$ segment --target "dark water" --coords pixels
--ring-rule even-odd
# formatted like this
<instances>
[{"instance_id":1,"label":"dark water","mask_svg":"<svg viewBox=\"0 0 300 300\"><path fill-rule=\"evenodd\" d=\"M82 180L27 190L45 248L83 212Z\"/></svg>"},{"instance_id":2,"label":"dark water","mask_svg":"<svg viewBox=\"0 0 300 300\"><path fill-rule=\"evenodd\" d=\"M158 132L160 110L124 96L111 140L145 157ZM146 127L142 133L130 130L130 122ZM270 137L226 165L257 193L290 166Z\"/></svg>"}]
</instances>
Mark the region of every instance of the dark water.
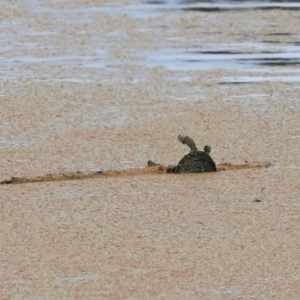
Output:
<instances>
[{"instance_id":1,"label":"dark water","mask_svg":"<svg viewBox=\"0 0 300 300\"><path fill-rule=\"evenodd\" d=\"M153 52L145 52L140 54L147 57L149 65L156 66L162 65L168 68L176 70L208 70L212 69L235 70L239 70L269 73L270 76L257 77L257 81L266 80L270 80L274 71L282 73L282 76L276 77L276 80L285 81L300 81L300 74L297 70L300 64L300 34L286 30L277 31L277 24L278 19L274 18L267 23L261 24L253 22L253 32L250 36L237 32L228 36L228 43L220 43L214 42L201 44L199 48L182 47L182 49L163 49ZM227 13L231 11L237 14L251 10L255 15L255 11L260 12L267 10L271 13L279 13L288 10L297 12L300 8L300 1L225 1L159 0L145 0L141 1L147 10L166 11L177 13L183 11L195 13L204 12L216 16ZM205 37L205 34L216 41L224 35L222 31L216 32L202 30L201 34ZM291 24L300 24L300 14L297 21L291 17ZM259 28L263 26L270 28L262 33ZM233 82L243 82L248 80L244 77L243 80L238 80ZM293 73L292 76L286 76L286 73ZM242 39L242 43L237 41ZM249 18L245 21L249 22Z\"/></svg>"},{"instance_id":2,"label":"dark water","mask_svg":"<svg viewBox=\"0 0 300 300\"><path fill-rule=\"evenodd\" d=\"M194 49L186 49L178 50L166 49L153 52L144 52L140 55L147 56L151 60L150 65L163 65L172 69L188 69L193 70L202 69L228 69L241 70L245 69L254 70L262 67L285 66L297 66L300 62L300 51L299 46L293 45L290 46L278 47L278 50L268 51L267 42L255 43L248 42L250 43L219 44L205 45L207 46L200 50ZM262 50L253 53L241 50L246 47L252 47Z\"/></svg>"},{"instance_id":3,"label":"dark water","mask_svg":"<svg viewBox=\"0 0 300 300\"><path fill-rule=\"evenodd\" d=\"M222 30L222 25L218 26L220 30L212 31L205 28L184 27L186 31L197 29L201 33L199 38L191 47L191 41L186 42L185 37L181 35L178 28L172 28L167 23L154 26L150 23L149 27L135 30L151 31L154 35L163 29L170 32L178 30L177 40L173 43L163 40L157 45L138 51L135 44L129 51L133 58L120 61L111 56L111 45L107 44L104 38L111 37L119 48L123 42L127 30L120 28L114 32L108 32L106 37L96 36L80 50L67 43L63 46L67 54L61 54L58 48L52 45L52 40L65 39L59 29L43 30L38 32L32 29L30 19L0 20L0 35L2 42L0 46L0 78L7 80L18 80L19 78L30 77L40 80L46 79L59 81L60 78L51 78L51 74L46 74L41 79L29 68L23 69L24 65L34 66L39 65L69 69L73 75L67 81L78 82L91 82L90 69L107 69L111 68L115 70L123 64L140 64L147 67L160 66L175 70L209 70L218 69L232 71L245 71L258 72L257 77L267 81L274 75L274 69L278 74L275 80L290 81L298 81L300 77L299 67L300 63L300 14L295 16L295 11L300 10L300 2L296 1L220 1L146 0L136 1L134 5L119 7L94 7L55 8L43 1L31 0L28 4L28 10L36 17L46 14L55 21L83 26L77 35L84 34L84 24L92 24L94 16L125 14L132 19L154 19L157 15L166 13L174 17L187 18L193 14L204 13L211 17L215 23L220 22L218 18L232 11L238 16L248 10L260 13L265 10L278 13L290 10L294 14L291 18L291 24L299 24L299 30L295 30L295 26L278 27L278 15L267 21L265 19L258 23L254 20L244 20L253 23L253 32L249 34L234 32L226 35ZM49 37L49 43L45 45L38 42L45 37ZM261 27L268 27L268 31L261 32ZM80 66L80 72L73 71L76 66ZM36 38L31 42L26 41L32 36ZM3 7L14 5L5 2ZM135 62L135 58L145 58ZM210 41L201 42L209 37ZM36 50L40 51L38 55L34 54ZM110 76L112 81L117 76ZM263 71L265 76L259 76ZM62 0L56 2L66 2ZM189 12L189 16L184 13Z\"/></svg>"},{"instance_id":4,"label":"dark water","mask_svg":"<svg viewBox=\"0 0 300 300\"><path fill-rule=\"evenodd\" d=\"M180 0L167 0L169 1L161 0L145 0L141 2L145 4L161 6L161 9L173 9L193 11L215 12L219 12L231 10L248 10L252 9L259 10L270 10L274 9L285 10L300 10L300 5L299 1L223 1L200 1L186 0L188 1Z\"/></svg>"}]
</instances>

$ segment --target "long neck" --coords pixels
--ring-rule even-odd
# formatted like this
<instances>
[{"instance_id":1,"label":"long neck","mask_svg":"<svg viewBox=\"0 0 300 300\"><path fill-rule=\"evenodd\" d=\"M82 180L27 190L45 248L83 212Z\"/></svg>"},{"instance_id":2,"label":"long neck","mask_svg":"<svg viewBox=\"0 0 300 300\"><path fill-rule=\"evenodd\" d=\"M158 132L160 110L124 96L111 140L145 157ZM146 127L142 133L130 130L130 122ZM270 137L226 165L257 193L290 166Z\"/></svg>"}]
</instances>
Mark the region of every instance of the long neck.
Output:
<instances>
[{"instance_id":1,"label":"long neck","mask_svg":"<svg viewBox=\"0 0 300 300\"><path fill-rule=\"evenodd\" d=\"M197 151L198 150L194 141L190 137L186 136L185 136L182 141L182 144L185 144L190 148L191 152Z\"/></svg>"}]
</instances>

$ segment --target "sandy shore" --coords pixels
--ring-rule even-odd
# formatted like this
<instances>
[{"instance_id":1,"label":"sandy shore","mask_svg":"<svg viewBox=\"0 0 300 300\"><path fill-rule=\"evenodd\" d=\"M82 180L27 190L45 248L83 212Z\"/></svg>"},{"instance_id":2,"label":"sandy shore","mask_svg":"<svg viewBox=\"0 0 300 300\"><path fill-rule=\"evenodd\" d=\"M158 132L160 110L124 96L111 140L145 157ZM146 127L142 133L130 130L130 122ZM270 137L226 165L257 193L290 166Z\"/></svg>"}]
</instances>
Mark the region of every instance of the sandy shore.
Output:
<instances>
[{"instance_id":1,"label":"sandy shore","mask_svg":"<svg viewBox=\"0 0 300 300\"><path fill-rule=\"evenodd\" d=\"M17 13L13 6L6 6L2 13L8 25L13 21L26 24L18 34L11 25L4 33L18 36L16 41L6 40L7 51L2 52L3 59L12 62L3 65L1 74L0 181L13 176L33 176L65 172L143 168L149 159L166 164L175 164L188 150L175 139L180 132L194 138L199 147L209 143L212 147L212 155L217 162L242 163L246 161L268 161L274 163L273 168L265 169L218 172L214 174L156 175L0 186L0 299L299 299L300 257L299 155L300 137L299 84L295 82L265 81L252 84L222 84L226 78L245 76L256 78L257 74L250 71L206 70L173 70L160 66L150 68L142 56L137 58L132 52L146 50L153 51L163 43L170 48L181 47L176 37L185 37L186 48L200 42L234 43L253 32L253 21L261 21L255 40L271 32L293 32L296 11L255 11L217 13L167 12L152 12L148 18L136 18L129 14L91 13L87 20L74 13L74 23L64 20L63 12L54 20L54 10L73 9L97 5L78 1L63 1L45 5L52 12L40 10L33 19L31 7ZM54 59L81 54L88 45L96 63L102 56L103 68L89 68L73 62L36 63L13 64L17 56L50 57ZM283 43L289 43L293 36L276 36ZM213 32L221 32L217 42L209 37ZM26 35L26 30L39 31L45 34ZM272 27L262 25L271 20L277 24ZM199 23L193 31L185 29ZM270 72L275 77L279 67ZM168 26L160 31L156 26ZM233 32L243 33L238 38ZM242 29L239 23L246 20Z\"/></svg>"}]
</instances>

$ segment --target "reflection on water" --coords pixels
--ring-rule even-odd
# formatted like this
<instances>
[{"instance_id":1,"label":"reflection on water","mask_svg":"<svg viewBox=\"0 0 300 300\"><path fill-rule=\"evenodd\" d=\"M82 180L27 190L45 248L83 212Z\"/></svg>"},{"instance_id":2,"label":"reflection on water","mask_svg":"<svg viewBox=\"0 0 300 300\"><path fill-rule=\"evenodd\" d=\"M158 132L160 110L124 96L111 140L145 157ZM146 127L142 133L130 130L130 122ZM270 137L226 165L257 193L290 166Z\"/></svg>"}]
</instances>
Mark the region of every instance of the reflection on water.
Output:
<instances>
[{"instance_id":1,"label":"reflection on water","mask_svg":"<svg viewBox=\"0 0 300 300\"><path fill-rule=\"evenodd\" d=\"M280 10L300 10L300 5L299 1L227 1L223 0L217 1L213 1L179 0L144 0L143 3L151 5L160 6L160 9L164 9L192 11L215 12L219 12L231 10L269 10L279 9Z\"/></svg>"},{"instance_id":2,"label":"reflection on water","mask_svg":"<svg viewBox=\"0 0 300 300\"><path fill-rule=\"evenodd\" d=\"M292 68L300 64L300 34L292 34L288 32L275 32L269 31L261 37L260 41L253 41L255 36L255 29L252 38L236 33L234 38L242 41L238 43L228 42L223 44L215 42L207 43L198 42L199 47L186 47L186 41L190 38L180 35L172 44L168 38L158 46L156 51L138 51L131 49L131 56L144 59L132 60L129 56L120 60L111 55L113 44L107 44L101 35L78 49L68 46L68 40L72 36L63 36L57 29L36 31L30 28L31 19L15 19L3 20L0 24L2 45L0 48L0 77L4 80L17 80L21 77L27 77L37 81L48 80L46 81L91 82L89 73L94 69L99 69L107 74L114 73L125 63L130 64L148 66L162 66L174 70L209 70L213 69L234 70L253 70L258 68L268 73L272 67L279 67ZM144 16L153 17L152 12L170 10L210 11L212 12L226 10L262 9L300 9L300 4L296 1L218 1L146 0L139 2L134 6L114 7L107 6L75 8L71 9L47 7L41 1L31 0L29 7L36 15L50 14L51 18L65 23L80 24L92 23L94 15L108 14L117 15L123 12L134 18ZM30 68L21 68L25 65L30 66L38 65L62 68L72 73L72 77L58 77L48 74L43 77L35 76L35 72ZM46 47L38 42L40 38L49 37L53 42L63 37L66 41L64 48L64 55L61 54L59 47L51 44ZM109 31L105 37L117 43L126 40L128 34L118 31ZM208 35L211 40L217 40L225 34L221 32L201 32L202 38ZM158 32L163 29L158 26L149 28L135 28L141 32L149 30ZM273 39L277 38L290 37L290 41L285 40L284 44L278 40ZM24 37L29 38L37 42L23 42ZM76 32L78 36L86 34L86 30ZM195 30L191 27L185 27L185 30ZM274 24L261 24L265 26L274 26ZM172 30L167 26L163 26L167 30ZM133 78L133 82L138 82L137 78ZM108 76L112 81L114 76ZM228 41L234 37L228 37ZM172 29L176 34L176 29Z\"/></svg>"},{"instance_id":3,"label":"reflection on water","mask_svg":"<svg viewBox=\"0 0 300 300\"><path fill-rule=\"evenodd\" d=\"M142 52L137 55L139 55L148 57L152 66L157 65L163 65L166 67L173 69L203 69L248 69L255 68L258 66L281 66L296 65L300 64L300 57L299 48L295 46L283 47L278 47L278 49L272 51L268 50L268 47L260 43L254 44L255 43L232 44L228 45L222 44L205 45L202 50L192 49L188 50L182 49L165 49L154 52ZM252 52L243 49L252 47Z\"/></svg>"},{"instance_id":4,"label":"reflection on water","mask_svg":"<svg viewBox=\"0 0 300 300\"><path fill-rule=\"evenodd\" d=\"M274 81L285 82L299 82L300 80L300 75L296 76L284 76L284 72L282 72L281 76L275 76L277 77L271 76L257 76L253 77L247 76L242 76L237 79L235 77L234 79L229 77L220 79L222 80L217 83L221 85L226 84L250 84L257 83Z\"/></svg>"},{"instance_id":5,"label":"reflection on water","mask_svg":"<svg viewBox=\"0 0 300 300\"><path fill-rule=\"evenodd\" d=\"M268 30L259 36L258 31L259 27L266 27L270 29L276 27L276 19L268 21L260 20L261 24L251 18L247 22L255 29L251 36L237 32L223 33L221 29L215 32L202 30L201 25L193 24L185 24L182 29L187 33L198 30L201 37L192 41L190 37L180 32L180 27L174 28L166 23L149 22L148 28L143 22L143 27L133 29L140 33L150 33L159 36L163 30L166 34L159 44L149 42L149 49L138 50L137 44L127 42L130 37L127 31L117 26L109 29L104 37L100 34L85 42L83 47L78 47L72 41L72 34L65 35L57 28L42 28L38 31L31 26L32 19L21 18L9 19L0 22L2 44L0 48L0 77L4 80L17 80L21 78L29 78L35 81L41 81L90 83L95 80L92 76L98 68L106 76L101 78L101 84L117 82L123 77L122 64L148 67L164 67L174 70L190 71L219 69L233 71L263 71L269 73L272 68L279 67L278 72L283 72L282 67L291 72L292 76L286 78L294 81L299 79L300 71L296 74L293 69L300 64L300 34L281 31ZM228 10L237 10L236 15L246 9L260 10L265 9L300 9L299 1L223 1L161 0L147 0L139 1L134 5L121 7L95 6L86 6L67 9L68 5L58 6L51 6L44 1L30 0L28 8L35 16L41 16L45 14L51 19L67 24L75 24L80 30L76 31L76 35L79 40L88 33L85 26L93 23L93 17L105 14L115 16L123 13L132 19L141 18L155 19L159 13L163 15L167 10L168 17L173 18L182 10L187 10L191 14L199 15L196 11L212 12L207 14L213 16L213 22L219 23L217 16L227 14ZM42 76L36 74L36 70L39 66L57 68L60 77L47 73ZM113 56L114 45L120 47L123 43L131 45L127 49L127 55L120 59L120 55ZM141 74L132 74L131 83L137 83L141 81ZM57 40L65 40L63 51L58 46ZM217 42L225 39L227 43ZM182 13L181 18L185 18L186 14ZM210 42L204 42L208 36ZM67 1L61 0L60 4ZM214 14L217 11L221 13Z\"/></svg>"}]
</instances>

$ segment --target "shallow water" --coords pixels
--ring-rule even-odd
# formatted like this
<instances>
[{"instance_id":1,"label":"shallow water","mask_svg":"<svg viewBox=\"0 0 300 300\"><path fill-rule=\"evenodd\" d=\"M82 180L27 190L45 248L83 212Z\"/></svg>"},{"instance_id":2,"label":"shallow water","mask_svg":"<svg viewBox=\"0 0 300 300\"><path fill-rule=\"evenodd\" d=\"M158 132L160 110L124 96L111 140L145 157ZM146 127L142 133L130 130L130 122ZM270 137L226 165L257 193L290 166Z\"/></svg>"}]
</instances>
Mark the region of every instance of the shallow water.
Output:
<instances>
[{"instance_id":1,"label":"shallow water","mask_svg":"<svg viewBox=\"0 0 300 300\"><path fill-rule=\"evenodd\" d=\"M63 1L55 1L50 5L42 1L32 0L27 8L27 15L9 19L4 18L0 24L2 44L0 48L0 76L1 80L16 81L27 78L33 81L62 82L94 82L92 72L97 71L112 74L108 77L113 82L121 71L123 65L139 65L143 67L164 67L172 70L187 71L210 70L269 72L268 80L281 81L284 75L285 81L298 81L300 77L299 65L300 61L300 34L296 32L278 31L280 20L277 15L272 19L266 19L261 15L244 21L254 30L250 33L213 30L209 27L216 27L217 22L222 22L222 15L234 10L237 18L247 10L260 13L264 10L271 9L274 14L287 9L294 11L300 9L300 3L289 1L274 2L270 1L253 2L229 1L137 1L130 5L113 7L109 2L107 6L67 8ZM147 19L140 28L136 28L136 32L144 32L163 37L161 41L150 40L147 48L139 51L137 43L131 40L127 30L120 27L103 30L97 35L85 40L85 35L89 34L85 27L94 23L96 18L105 15L117 16L123 14L132 19ZM207 21L201 22L183 23L181 28L172 26L178 15L187 19L196 17L200 12ZM43 18L55 20L59 26L50 28L42 25L40 29L32 25L34 18ZM113 47L124 44L127 54L123 57L113 54ZM51 72L41 76L33 69L41 66L44 68L51 67ZM71 23L77 28L73 32L65 31L60 27L67 28ZM258 75L248 82L258 82L267 80ZM84 41L83 46L74 45L73 38ZM140 82L139 74L133 74L133 80ZM8 10L14 10L16 6L4 4ZM62 48L57 42L66 39ZM102 83L109 83L109 79L102 79ZM288 77L281 73L291 72ZM159 18L166 14L164 21ZM203 28L203 24L207 24L208 28Z\"/></svg>"},{"instance_id":2,"label":"shallow water","mask_svg":"<svg viewBox=\"0 0 300 300\"><path fill-rule=\"evenodd\" d=\"M188 114L189 108L171 110L168 101L188 102L191 106L206 102L204 108L209 111L208 102L221 96L224 102L254 115L272 110L269 101L278 95L262 86L270 82L292 84L283 88L288 95L287 108L298 107L299 101L295 95L299 90L296 84L300 79L300 35L297 29L299 2L285 2L175 1L138 1L117 4L112 1L100 6L77 4L72 7L66 0L50 2L31 0L19 14L14 13L18 6L3 3L3 8L6 13L0 24L2 42L0 48L0 78L3 84L10 83L14 87L27 87L37 84L42 88L38 95L50 103L53 114L41 119L39 138L34 143L40 146L49 136L48 128L59 134L69 131L74 125L77 129L100 128L137 124L142 121ZM36 129L21 131L24 124L18 122L19 100L13 100L12 107L13 112L1 128L9 133L0 140L2 146L12 148L27 147L34 142L29 142ZM19 93L17 88L3 89L0 93L3 98ZM58 91L59 96L51 96L51 88ZM234 19L228 23L228 13ZM78 94L88 84L88 90ZM215 86L213 98L210 86ZM158 88L148 87L151 82ZM285 26L287 21L291 21L290 26ZM242 84L245 92L239 91ZM132 105L131 98L137 99ZM242 26L235 28L240 21ZM59 98L66 98L62 103ZM257 90L253 91L254 84Z\"/></svg>"},{"instance_id":3,"label":"shallow water","mask_svg":"<svg viewBox=\"0 0 300 300\"><path fill-rule=\"evenodd\" d=\"M261 1L228 1L224 0L218 1L212 1L190 0L169 0L165 1L155 0L156 1L148 0L141 0L145 4L152 5L157 9L164 9L187 10L195 11L214 12L220 12L230 10L269 10L273 9L286 10L300 10L300 4L296 1L267 1L269 0Z\"/></svg>"}]
</instances>

